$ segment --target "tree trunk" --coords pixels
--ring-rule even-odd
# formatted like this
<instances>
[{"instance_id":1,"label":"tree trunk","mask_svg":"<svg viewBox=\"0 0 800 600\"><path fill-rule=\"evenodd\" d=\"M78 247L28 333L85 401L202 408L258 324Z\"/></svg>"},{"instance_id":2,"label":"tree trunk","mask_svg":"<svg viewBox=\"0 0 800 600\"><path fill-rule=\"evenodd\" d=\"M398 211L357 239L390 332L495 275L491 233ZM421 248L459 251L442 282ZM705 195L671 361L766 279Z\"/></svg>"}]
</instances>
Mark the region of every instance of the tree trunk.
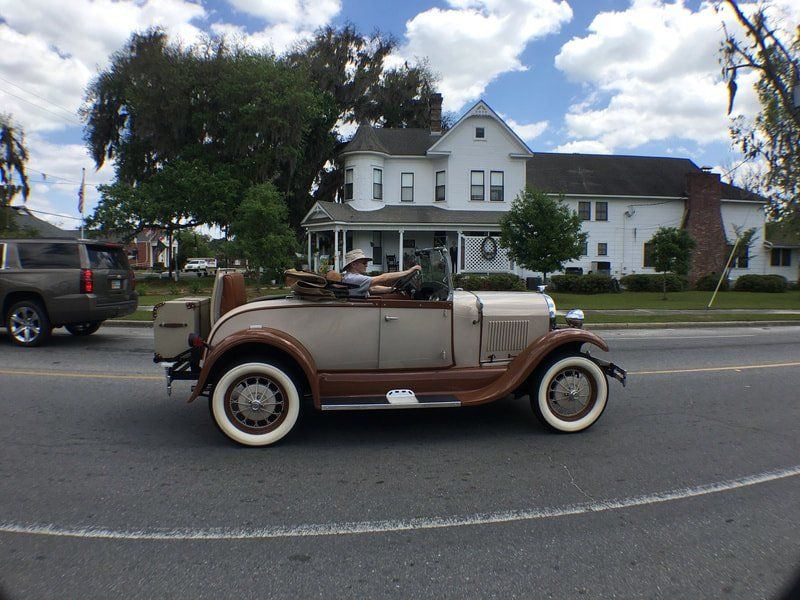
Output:
<instances>
[{"instance_id":1,"label":"tree trunk","mask_svg":"<svg viewBox=\"0 0 800 600\"><path fill-rule=\"evenodd\" d=\"M666 275L667 275L666 271L661 275L663 275L662 280L662 300L667 300L666 289Z\"/></svg>"}]
</instances>

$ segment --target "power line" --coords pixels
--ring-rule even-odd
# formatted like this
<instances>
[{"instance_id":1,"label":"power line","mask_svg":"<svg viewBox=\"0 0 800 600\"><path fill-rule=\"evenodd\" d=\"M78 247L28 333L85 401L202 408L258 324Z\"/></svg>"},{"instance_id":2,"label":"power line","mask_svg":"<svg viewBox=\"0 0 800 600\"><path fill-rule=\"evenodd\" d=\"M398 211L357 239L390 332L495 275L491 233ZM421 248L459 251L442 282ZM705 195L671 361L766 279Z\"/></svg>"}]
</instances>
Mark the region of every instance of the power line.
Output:
<instances>
[{"instance_id":1,"label":"power line","mask_svg":"<svg viewBox=\"0 0 800 600\"><path fill-rule=\"evenodd\" d=\"M4 81L17 88L54 106L63 110L68 113L70 117L74 116L74 111L66 108L36 93L26 89L19 85L1 76L0 75L0 80Z\"/></svg>"},{"instance_id":2,"label":"power line","mask_svg":"<svg viewBox=\"0 0 800 600\"><path fill-rule=\"evenodd\" d=\"M78 125L83 127L83 123L81 122L50 110L22 97L12 93L7 90L0 88L2 92L16 98L33 106L49 113L61 119Z\"/></svg>"},{"instance_id":3,"label":"power line","mask_svg":"<svg viewBox=\"0 0 800 600\"><path fill-rule=\"evenodd\" d=\"M24 208L24 210L31 212L53 216L61 217L63 218L67 218L80 221L83 220L82 218L69 215L54 213L49 212L30 208L26 206L13 206L10 208Z\"/></svg>"}]
</instances>

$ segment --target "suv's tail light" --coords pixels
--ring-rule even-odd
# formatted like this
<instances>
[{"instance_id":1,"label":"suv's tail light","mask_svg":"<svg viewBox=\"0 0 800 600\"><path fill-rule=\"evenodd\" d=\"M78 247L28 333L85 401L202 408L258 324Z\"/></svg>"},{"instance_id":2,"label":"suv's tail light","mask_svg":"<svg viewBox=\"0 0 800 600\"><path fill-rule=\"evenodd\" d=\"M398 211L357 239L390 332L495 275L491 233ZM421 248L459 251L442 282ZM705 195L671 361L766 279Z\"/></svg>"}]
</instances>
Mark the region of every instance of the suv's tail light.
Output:
<instances>
[{"instance_id":1,"label":"suv's tail light","mask_svg":"<svg viewBox=\"0 0 800 600\"><path fill-rule=\"evenodd\" d=\"M93 293L93 274L91 269L81 269L80 288L80 293Z\"/></svg>"},{"instance_id":2,"label":"suv's tail light","mask_svg":"<svg viewBox=\"0 0 800 600\"><path fill-rule=\"evenodd\" d=\"M135 274L134 272L131 268L128 272L129 288L131 291L135 290L136 283Z\"/></svg>"}]
</instances>

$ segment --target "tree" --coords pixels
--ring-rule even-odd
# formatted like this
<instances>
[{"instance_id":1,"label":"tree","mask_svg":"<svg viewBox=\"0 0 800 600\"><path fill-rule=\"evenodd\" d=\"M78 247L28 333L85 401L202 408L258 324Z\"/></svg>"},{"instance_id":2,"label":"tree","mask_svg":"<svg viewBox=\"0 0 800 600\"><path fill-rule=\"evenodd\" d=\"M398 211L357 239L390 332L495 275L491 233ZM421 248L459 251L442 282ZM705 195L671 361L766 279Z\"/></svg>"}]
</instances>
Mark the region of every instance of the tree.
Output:
<instances>
[{"instance_id":1,"label":"tree","mask_svg":"<svg viewBox=\"0 0 800 600\"><path fill-rule=\"evenodd\" d=\"M25 167L28 157L24 142L24 133L14 125L10 115L0 114L0 182L2 182L2 189L0 193L0 207L3 219L0 223L0 230L9 230L13 228L13 216L9 207L14 196L21 192L24 201L26 201L30 191ZM15 174L19 181L14 181Z\"/></svg>"},{"instance_id":2,"label":"tree","mask_svg":"<svg viewBox=\"0 0 800 600\"><path fill-rule=\"evenodd\" d=\"M277 274L292 264L297 244L295 236L288 223L288 211L281 195L271 183L249 188L235 214L230 231L233 236L236 247L244 254L251 266L264 269L268 277Z\"/></svg>"},{"instance_id":3,"label":"tree","mask_svg":"<svg viewBox=\"0 0 800 600\"><path fill-rule=\"evenodd\" d=\"M176 231L189 229L208 222L212 222L221 211L231 210L241 193L241 183L227 173L226 169L209 170L200 160L186 162L178 161L171 163L140 184L134 185L119 181L109 185L100 186L101 199L94 213L87 221L88 227L94 227L123 238L130 238L145 229L163 229L169 237L168 253L172 246L172 237ZM169 256L170 274L174 267L174 261Z\"/></svg>"},{"instance_id":4,"label":"tree","mask_svg":"<svg viewBox=\"0 0 800 600\"><path fill-rule=\"evenodd\" d=\"M761 5L746 15L736 0L717 1L718 8L724 4L731 9L744 30L746 38L742 40L726 29L721 51L722 74L728 85L729 95L728 115L732 111L737 90L737 77L740 71L756 71L759 77L756 88L761 110L752 124L737 116L731 126L731 134L735 144L739 146L747 159L763 159L767 166L761 185L762 191L773 198L772 210L775 215L800 218L800 107L795 107L792 95L793 86L800 83L800 26L792 33L782 31L770 21L768 5Z\"/></svg>"},{"instance_id":5,"label":"tree","mask_svg":"<svg viewBox=\"0 0 800 600\"><path fill-rule=\"evenodd\" d=\"M662 299L666 299L666 278L669 271L685 276L689 271L691 260L691 252L696 245L687 230L671 227L661 227L650 240L653 264L656 270L662 272L663 276Z\"/></svg>"},{"instance_id":6,"label":"tree","mask_svg":"<svg viewBox=\"0 0 800 600\"><path fill-rule=\"evenodd\" d=\"M501 246L507 249L509 258L529 270L542 272L546 281L547 273L562 270L565 262L580 257L588 234L581 232L582 222L579 216L559 199L553 198L542 191L527 188L515 198L510 210L501 219Z\"/></svg>"},{"instance_id":7,"label":"tree","mask_svg":"<svg viewBox=\"0 0 800 600\"><path fill-rule=\"evenodd\" d=\"M178 242L178 250L175 262L178 266L183 265L187 262L189 258L216 257L212 248L210 236L196 232L196 230L187 229L175 231L175 238Z\"/></svg>"}]
</instances>

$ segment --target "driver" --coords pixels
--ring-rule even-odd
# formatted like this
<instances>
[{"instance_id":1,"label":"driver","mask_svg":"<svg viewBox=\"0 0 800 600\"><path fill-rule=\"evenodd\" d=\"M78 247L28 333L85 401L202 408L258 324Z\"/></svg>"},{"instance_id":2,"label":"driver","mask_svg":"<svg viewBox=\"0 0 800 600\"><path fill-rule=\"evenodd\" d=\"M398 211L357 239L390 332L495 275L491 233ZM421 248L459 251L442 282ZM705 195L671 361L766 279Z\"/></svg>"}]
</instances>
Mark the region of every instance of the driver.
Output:
<instances>
[{"instance_id":1,"label":"driver","mask_svg":"<svg viewBox=\"0 0 800 600\"><path fill-rule=\"evenodd\" d=\"M349 297L367 297L370 293L381 294L390 292L393 288L384 284L390 284L421 269L420 265L415 265L405 271L385 273L372 277L365 275L367 264L373 259L367 258L362 249L354 249L345 253L342 282L356 287L351 287L348 293Z\"/></svg>"}]
</instances>

